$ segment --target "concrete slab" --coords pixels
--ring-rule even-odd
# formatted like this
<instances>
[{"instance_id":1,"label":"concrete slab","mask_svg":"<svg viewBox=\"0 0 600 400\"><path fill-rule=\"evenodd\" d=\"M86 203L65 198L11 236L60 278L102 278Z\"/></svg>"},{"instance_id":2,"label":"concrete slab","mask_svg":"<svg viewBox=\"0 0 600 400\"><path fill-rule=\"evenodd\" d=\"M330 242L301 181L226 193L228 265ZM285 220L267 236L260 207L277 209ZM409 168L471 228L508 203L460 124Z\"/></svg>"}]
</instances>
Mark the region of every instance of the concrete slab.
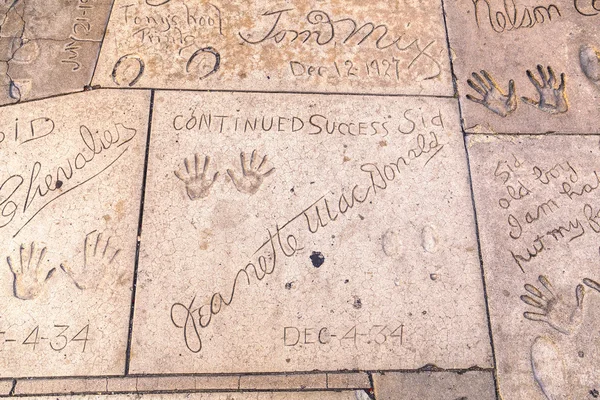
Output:
<instances>
[{"instance_id":1,"label":"concrete slab","mask_svg":"<svg viewBox=\"0 0 600 400\"><path fill-rule=\"evenodd\" d=\"M453 91L440 1L417 1L391 2L380 0L366 2L357 0L341 2L335 0L289 1L285 3L273 0L198 2L193 4L180 0L157 1L135 0L116 0L93 83L106 87L129 87L259 91L373 93L443 95L451 96Z\"/></svg>"},{"instance_id":2,"label":"concrete slab","mask_svg":"<svg viewBox=\"0 0 600 400\"><path fill-rule=\"evenodd\" d=\"M131 369L134 373L270 372L359 369L418 368L429 363L445 367L490 366L490 351L463 141L459 131L457 111L451 100L406 98L392 103L384 98L305 97L294 95L276 95L170 92L156 92L141 247Z\"/></svg>"}]
</instances>

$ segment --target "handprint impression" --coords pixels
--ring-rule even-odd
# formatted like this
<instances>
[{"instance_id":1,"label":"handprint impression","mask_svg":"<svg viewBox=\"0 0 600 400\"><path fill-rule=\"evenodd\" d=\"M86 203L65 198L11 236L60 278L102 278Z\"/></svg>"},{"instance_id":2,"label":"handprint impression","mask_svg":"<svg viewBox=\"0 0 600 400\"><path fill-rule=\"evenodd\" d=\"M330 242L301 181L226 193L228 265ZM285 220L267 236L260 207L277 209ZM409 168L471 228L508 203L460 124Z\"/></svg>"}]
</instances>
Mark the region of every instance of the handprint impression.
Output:
<instances>
[{"instance_id":1,"label":"handprint impression","mask_svg":"<svg viewBox=\"0 0 600 400\"><path fill-rule=\"evenodd\" d=\"M272 168L265 172L261 172L267 161L267 156L265 155L259 165L255 167L256 155L256 149L251 153L251 158L248 164L246 163L244 151L240 155L241 167L242 175L238 177L232 170L228 169L227 172L232 181L239 192L250 194L255 194L262 184L265 178L272 174L276 168Z\"/></svg>"},{"instance_id":2,"label":"handprint impression","mask_svg":"<svg viewBox=\"0 0 600 400\"><path fill-rule=\"evenodd\" d=\"M522 101L541 110L552 114L563 113L568 110L568 104L565 91L565 74L561 73L559 86L556 87L557 82L555 73L549 65L547 68L547 76L542 65L537 66L538 73L541 79L541 83L535 78L530 70L527 70L527 75L529 79L539 93L539 101L524 97L521 97Z\"/></svg>"},{"instance_id":3,"label":"handprint impression","mask_svg":"<svg viewBox=\"0 0 600 400\"><path fill-rule=\"evenodd\" d=\"M95 230L86 235L84 242L84 251L83 264L81 268L74 270L64 262L60 266L74 282L77 287L82 290L97 288L111 272L109 268L121 250L119 249L115 250L110 246L111 236L103 244L102 240L102 233L99 233Z\"/></svg>"},{"instance_id":4,"label":"handprint impression","mask_svg":"<svg viewBox=\"0 0 600 400\"><path fill-rule=\"evenodd\" d=\"M509 81L508 95L505 95L503 91L499 88L491 76L484 70L480 71L483 78L478 74L473 71L472 76L477 82L470 79L467 80L468 85L482 96L482 98L477 98L469 94L466 95L467 99L483 105L495 113L503 117L505 117L517 109L517 100L515 92L515 84L513 80Z\"/></svg>"},{"instance_id":5,"label":"handprint impression","mask_svg":"<svg viewBox=\"0 0 600 400\"><path fill-rule=\"evenodd\" d=\"M11 257L7 257L7 262L14 277L13 287L15 297L24 300L30 300L36 298L42 291L45 284L54 274L55 268L50 269L47 273L42 267L42 262L46 253L46 247L42 248L39 253L39 257L36 257L36 252L35 243L31 242L29 252L25 251L25 245L20 245L19 263L19 267L17 267Z\"/></svg>"},{"instance_id":6,"label":"handprint impression","mask_svg":"<svg viewBox=\"0 0 600 400\"><path fill-rule=\"evenodd\" d=\"M208 196L212 186L218 177L219 172L216 172L210 181L206 176L209 163L210 163L210 157L206 156L204 161L204 165L201 174L199 171L199 158L198 154L194 154L194 170L190 171L190 166L187 158L184 159L185 174L178 171L173 172L177 178L184 182L185 184L187 194L190 200L196 200L200 198L204 198Z\"/></svg>"},{"instance_id":7,"label":"handprint impression","mask_svg":"<svg viewBox=\"0 0 600 400\"><path fill-rule=\"evenodd\" d=\"M560 296L555 294L551 284L547 278L543 275L538 278L545 290L545 294L534 286L526 284L525 289L530 295L521 295L521 301L540 310L539 312L524 312L524 317L530 320L545 322L558 332L568 336L561 336L555 341L551 337L541 336L536 337L531 348L531 362L533 377L548 400L568 400L572 398L569 385L568 374L565 366L563 353L559 344L564 341L569 341L573 340L572 334L576 333L582 322L584 309L583 305L585 292L582 284L578 284L575 290L576 303L574 307L565 304ZM594 290L600 292L600 283L584 277L583 284Z\"/></svg>"},{"instance_id":8,"label":"handprint impression","mask_svg":"<svg viewBox=\"0 0 600 400\"><path fill-rule=\"evenodd\" d=\"M533 285L527 284L523 287L531 295L525 295L521 296L521 300L527 304L538 309L540 311L532 312L524 312L523 316L529 320L545 322L559 332L568 335L573 334L581 324L583 315L583 301L585 292L582 284L577 285L575 292L576 298L576 305L574 308L564 302L561 296L554 293L554 289L547 277L540 275L538 279L545 290L541 291Z\"/></svg>"}]
</instances>

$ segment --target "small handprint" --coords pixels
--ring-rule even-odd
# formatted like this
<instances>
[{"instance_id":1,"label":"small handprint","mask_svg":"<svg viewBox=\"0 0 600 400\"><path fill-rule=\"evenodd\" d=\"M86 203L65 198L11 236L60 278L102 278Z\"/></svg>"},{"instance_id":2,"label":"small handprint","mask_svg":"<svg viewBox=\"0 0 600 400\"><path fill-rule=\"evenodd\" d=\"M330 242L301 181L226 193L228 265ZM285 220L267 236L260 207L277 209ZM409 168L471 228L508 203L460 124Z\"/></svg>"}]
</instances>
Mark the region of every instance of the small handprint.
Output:
<instances>
[{"instance_id":1,"label":"small handprint","mask_svg":"<svg viewBox=\"0 0 600 400\"><path fill-rule=\"evenodd\" d=\"M580 325L582 321L583 312L584 286L580 284L576 287L575 293L577 305L573 310L570 305L565 304L561 296L554 293L554 289L547 277L540 275L538 279L545 290L545 294L534 286L529 284L524 285L525 290L532 296L524 295L520 297L523 302L540 310L537 312L524 312L523 316L529 320L545 322L559 332L568 335L574 332Z\"/></svg>"},{"instance_id":2,"label":"small handprint","mask_svg":"<svg viewBox=\"0 0 600 400\"><path fill-rule=\"evenodd\" d=\"M42 291L46 282L54 275L55 268L48 270L41 268L47 251L46 247L42 248L37 254L35 242L32 242L28 252L24 244L20 246L19 263L19 267L17 267L11 257L7 257L7 262L14 277L13 288L15 297L24 300L30 300L36 298Z\"/></svg>"},{"instance_id":3,"label":"small handprint","mask_svg":"<svg viewBox=\"0 0 600 400\"><path fill-rule=\"evenodd\" d=\"M102 240L102 233L99 233L95 230L86 235L84 242L84 246L83 265L76 270L72 269L67 263L61 263L60 267L73 281L77 287L82 290L89 289L95 289L101 285L110 273L109 268L121 250L119 249L115 250L110 245L112 237L109 237L104 243Z\"/></svg>"},{"instance_id":4,"label":"small handprint","mask_svg":"<svg viewBox=\"0 0 600 400\"><path fill-rule=\"evenodd\" d=\"M265 155L259 165L255 167L256 155L256 150L253 150L248 166L245 159L246 157L243 151L240 156L242 175L238 178L232 170L228 169L227 172L234 184L237 190L242 193L253 194L257 192L266 177L272 174L276 168L272 168L265 172L261 171L267 161L267 156Z\"/></svg>"},{"instance_id":5,"label":"small handprint","mask_svg":"<svg viewBox=\"0 0 600 400\"><path fill-rule=\"evenodd\" d=\"M469 100L483 105L500 116L505 117L517 109L517 98L515 92L515 84L513 80L509 80L508 95L505 94L498 86L490 75L484 70L480 70L481 76L473 71L472 76L477 82L470 79L467 80L468 85L482 96L481 99L468 94L466 96Z\"/></svg>"},{"instance_id":6,"label":"small handprint","mask_svg":"<svg viewBox=\"0 0 600 400\"><path fill-rule=\"evenodd\" d=\"M536 79L531 71L527 69L527 76L538 92L539 96L539 102L526 97L521 97L522 101L541 110L552 114L563 113L568 110L568 104L565 91L565 74L561 73L560 78L560 82L557 87L556 75L550 66L547 67L547 73L541 65L537 66L538 73L541 79L541 82Z\"/></svg>"},{"instance_id":7,"label":"small handprint","mask_svg":"<svg viewBox=\"0 0 600 400\"><path fill-rule=\"evenodd\" d=\"M192 200L196 200L200 198L204 198L208 196L211 188L218 177L219 172L216 172L213 176L211 181L207 176L207 171L210 161L210 157L205 156L203 168L201 172L199 170L199 154L194 154L194 170L190 171L190 166L187 158L184 159L185 174L178 171L174 172L177 178L185 183L186 190L188 197Z\"/></svg>"}]
</instances>

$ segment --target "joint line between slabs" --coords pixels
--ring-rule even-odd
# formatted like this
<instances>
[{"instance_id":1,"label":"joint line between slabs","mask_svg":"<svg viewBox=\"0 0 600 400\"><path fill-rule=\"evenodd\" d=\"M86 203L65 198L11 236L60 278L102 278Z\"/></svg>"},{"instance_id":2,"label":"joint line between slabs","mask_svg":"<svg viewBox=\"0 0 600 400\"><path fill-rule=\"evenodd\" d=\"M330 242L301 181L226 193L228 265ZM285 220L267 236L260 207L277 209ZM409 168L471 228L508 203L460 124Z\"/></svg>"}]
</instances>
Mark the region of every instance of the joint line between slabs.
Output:
<instances>
[{"instance_id":1,"label":"joint line between slabs","mask_svg":"<svg viewBox=\"0 0 600 400\"><path fill-rule=\"evenodd\" d=\"M95 60L94 67L91 74L90 81L88 86L91 86L97 69L100 58L101 52L104 45L104 43L112 14L114 6L117 0L112 0L112 1L108 14L102 37L98 51L97 56Z\"/></svg>"},{"instance_id":2,"label":"joint line between slabs","mask_svg":"<svg viewBox=\"0 0 600 400\"><path fill-rule=\"evenodd\" d=\"M493 366L494 388L495 386L496 399L501 400L499 389L497 363L494 342L489 306L487 286L485 276L485 270L483 261L480 237L476 203L475 198L471 171L471 167L467 142L467 136L463 134L463 142L466 156L468 176L468 179L472 204L475 227L475 231L482 285L486 316L490 343Z\"/></svg>"},{"instance_id":3,"label":"joint line between slabs","mask_svg":"<svg viewBox=\"0 0 600 400\"><path fill-rule=\"evenodd\" d=\"M146 143L145 150L145 156L140 199L139 219L138 224L138 230L136 238L136 250L133 275L131 304L127 344L125 357L125 364L124 375L128 377L130 366L131 352L135 306L137 284L141 238L142 234L143 218L146 185L149 157L150 144L152 124L154 103L154 89L150 93L149 112Z\"/></svg>"},{"instance_id":4,"label":"joint line between slabs","mask_svg":"<svg viewBox=\"0 0 600 400\"><path fill-rule=\"evenodd\" d=\"M496 398L497 400L501 400L498 383L498 376L497 365L489 306L485 273L483 262L476 205L471 171L471 167L468 148L461 103L458 89L457 78L454 72L454 68L452 56L452 50L450 42L450 37L447 22L447 16L446 12L445 1L441 0L442 13L446 37L446 41L448 48L448 53L452 78L458 110L465 154L468 177L468 181L473 211L473 216L475 227L475 231L483 292L485 311L488 329L493 367L493 380Z\"/></svg>"}]
</instances>

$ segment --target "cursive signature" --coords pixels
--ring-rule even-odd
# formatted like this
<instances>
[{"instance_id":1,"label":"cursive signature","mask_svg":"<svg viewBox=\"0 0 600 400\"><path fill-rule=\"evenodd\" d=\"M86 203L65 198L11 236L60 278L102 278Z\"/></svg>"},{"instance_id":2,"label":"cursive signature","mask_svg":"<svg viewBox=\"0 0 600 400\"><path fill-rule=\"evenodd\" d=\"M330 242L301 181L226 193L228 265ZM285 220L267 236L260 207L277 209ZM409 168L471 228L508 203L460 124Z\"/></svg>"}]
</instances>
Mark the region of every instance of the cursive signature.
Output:
<instances>
[{"instance_id":1,"label":"cursive signature","mask_svg":"<svg viewBox=\"0 0 600 400\"><path fill-rule=\"evenodd\" d=\"M42 161L36 159L28 172L12 174L0 184L0 228L8 226L18 214L33 213L12 237L16 237L24 227L28 224L48 205L69 192L92 180L112 166L130 148L126 145L137 135L137 130L119 123L114 125L114 129L108 129L101 133L97 129L94 133L85 125L80 125L79 135L85 149L77 153L74 157L58 161L58 165L52 172L42 173L45 165ZM119 149L125 146L113 159L98 172L69 187L69 183L75 178L81 176L76 173L85 169L97 160L97 156L113 148ZM59 193L50 199L52 193Z\"/></svg>"}]
</instances>

